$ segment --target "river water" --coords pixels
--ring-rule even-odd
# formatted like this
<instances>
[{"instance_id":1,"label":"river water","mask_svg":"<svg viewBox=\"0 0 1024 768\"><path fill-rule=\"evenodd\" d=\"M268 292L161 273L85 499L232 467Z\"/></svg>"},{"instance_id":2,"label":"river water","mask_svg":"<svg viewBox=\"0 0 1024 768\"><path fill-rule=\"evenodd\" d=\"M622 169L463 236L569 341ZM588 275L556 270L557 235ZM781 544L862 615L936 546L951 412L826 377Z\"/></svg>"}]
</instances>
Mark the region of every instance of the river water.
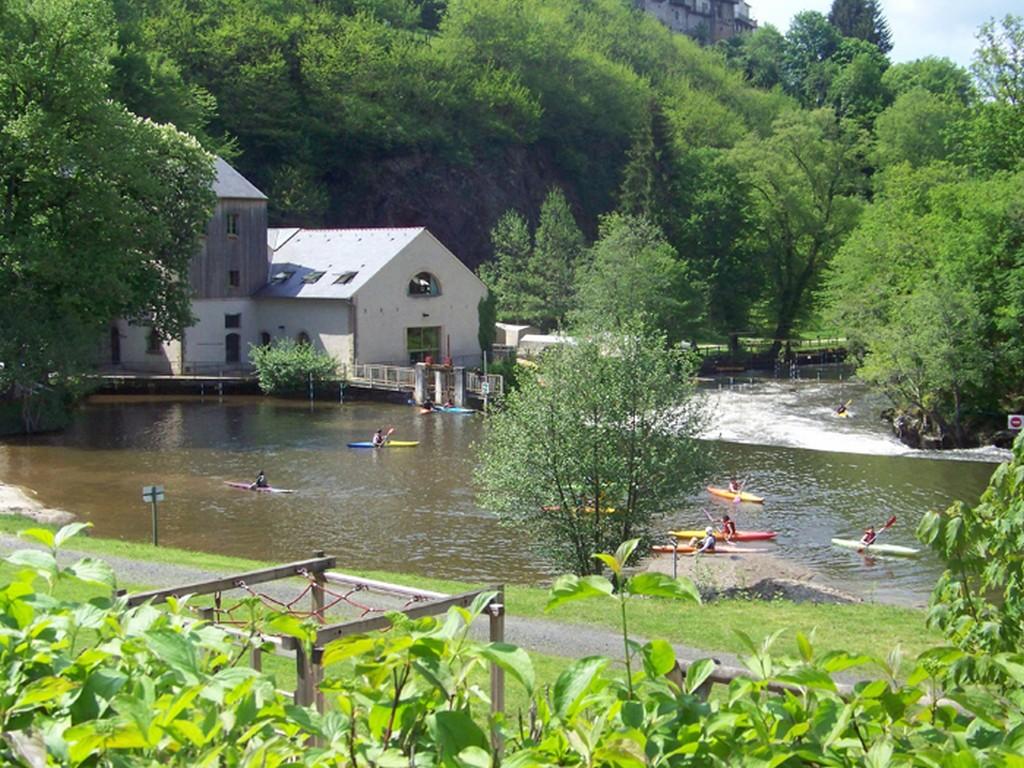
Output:
<instances>
[{"instance_id":1,"label":"river water","mask_svg":"<svg viewBox=\"0 0 1024 768\"><path fill-rule=\"evenodd\" d=\"M475 503L471 479L475 458L474 444L485 438L481 416L421 415L409 406L364 402L310 404L250 397L217 398L91 397L65 433L0 442L0 481L27 487L45 504L68 509L94 524L96 535L144 541L150 538L150 511L141 498L142 485L158 484L166 487L166 501L160 505L161 544L277 561L304 558L321 549L338 556L340 567L396 570L474 581L538 581L553 573L531 555L523 536L505 529ZM1010 454L992 449L955 453L912 452L893 439L876 416L884 405L855 384L833 381L743 380L708 383L701 388L715 419L706 438L718 471L709 481L724 485L731 473L746 479L747 489L768 498L764 506L720 502L699 491L666 521L666 529L705 525L705 514L731 513L742 528L778 530L777 554L817 571L817 579L879 599L921 604L940 569L928 555L915 559L868 559L830 545L831 537L859 537L862 528L896 515L899 523L883 535L889 542L914 545L913 530L925 510L943 508L955 500L976 501L996 464ZM421 441L415 449L359 450L346 448L346 441L367 439L381 425L394 425L396 439ZM229 488L224 481L250 481L263 468L274 486L297 489L290 495L258 494ZM852 399L852 419L836 419L831 412L836 403Z\"/></svg>"}]
</instances>

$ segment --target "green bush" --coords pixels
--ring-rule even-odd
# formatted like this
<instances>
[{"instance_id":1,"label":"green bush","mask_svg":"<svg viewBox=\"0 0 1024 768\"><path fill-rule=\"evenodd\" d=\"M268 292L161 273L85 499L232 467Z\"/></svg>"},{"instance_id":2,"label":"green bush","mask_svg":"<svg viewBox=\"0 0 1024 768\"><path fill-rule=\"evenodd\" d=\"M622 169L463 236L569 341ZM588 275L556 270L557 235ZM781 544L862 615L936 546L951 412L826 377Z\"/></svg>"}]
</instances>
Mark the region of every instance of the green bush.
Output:
<instances>
[{"instance_id":1,"label":"green bush","mask_svg":"<svg viewBox=\"0 0 1024 768\"><path fill-rule=\"evenodd\" d=\"M110 567L89 558L61 568L57 556L62 543L84 526L78 523L55 533L40 529L23 532L46 548L17 551L5 560L19 572L0 592L0 764L14 766L59 765L101 767L173 765L244 766L418 766L424 768L520 768L557 765L632 768L651 766L1018 766L1024 741L1024 660L1019 653L996 653L989 660L1007 672L1001 687L954 684L946 673L963 651L940 647L923 655L906 683L895 678L900 659L817 652L802 634L797 660L770 656L770 640L742 660L747 670L731 682L724 696L704 697L716 663L707 659L692 662L680 676L673 646L660 639L639 643L626 632L630 600L698 599L693 583L650 572L627 576L623 567L638 541L627 542L613 555L598 555L615 578L563 576L552 587L548 608L579 599L600 599L621 618L626 669L603 657L583 657L569 666L549 689L539 690L529 654L510 644L474 642L469 629L496 593L481 594L470 608L452 607L446 616L413 620L393 613L391 631L348 636L328 644L323 651L325 714L292 704L271 676L244 666L248 652L265 631L294 637L308 649L316 627L287 614L267 613L253 602L243 637L234 637L189 613L187 598L169 601L165 611L148 604L132 608L111 593L85 601L58 599L62 583L71 578L113 587ZM497 664L532 697L530 713L488 716L488 695L477 682L486 664ZM869 672L845 690L833 676L859 667Z\"/></svg>"},{"instance_id":2,"label":"green bush","mask_svg":"<svg viewBox=\"0 0 1024 768\"><path fill-rule=\"evenodd\" d=\"M250 347L250 358L257 372L259 385L262 392L271 395L286 395L305 391L309 384L311 375L314 384L338 379L339 366L337 361L326 353L316 350L311 344L299 343L289 339L283 339L268 345Z\"/></svg>"}]
</instances>

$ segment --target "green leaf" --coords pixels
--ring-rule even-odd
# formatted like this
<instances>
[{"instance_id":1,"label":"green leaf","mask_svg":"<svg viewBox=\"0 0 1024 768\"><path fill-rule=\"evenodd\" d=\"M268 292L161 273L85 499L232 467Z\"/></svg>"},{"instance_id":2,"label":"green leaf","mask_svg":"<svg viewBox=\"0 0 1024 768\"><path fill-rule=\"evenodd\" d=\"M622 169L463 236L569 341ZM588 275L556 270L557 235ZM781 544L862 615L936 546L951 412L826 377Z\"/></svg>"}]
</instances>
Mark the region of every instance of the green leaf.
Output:
<instances>
[{"instance_id":1,"label":"green leaf","mask_svg":"<svg viewBox=\"0 0 1024 768\"><path fill-rule=\"evenodd\" d=\"M505 643L490 643L481 649L482 656L515 677L524 687L529 694L533 693L535 682L534 670L530 656L524 649Z\"/></svg>"},{"instance_id":2,"label":"green leaf","mask_svg":"<svg viewBox=\"0 0 1024 768\"><path fill-rule=\"evenodd\" d=\"M639 543L639 539L636 538L621 542L614 555L615 560L619 563L620 567L625 565L636 549Z\"/></svg>"},{"instance_id":3,"label":"green leaf","mask_svg":"<svg viewBox=\"0 0 1024 768\"><path fill-rule=\"evenodd\" d=\"M559 577L549 590L549 598L544 610L546 612L565 603L580 599L611 596L614 592L612 583L603 577L595 576L580 577L570 574Z\"/></svg>"},{"instance_id":4,"label":"green leaf","mask_svg":"<svg viewBox=\"0 0 1024 768\"><path fill-rule=\"evenodd\" d=\"M184 636L179 633L169 629L155 629L145 633L144 637L154 655L175 670L182 672L188 682L193 683L198 680L200 673L196 647Z\"/></svg>"},{"instance_id":5,"label":"green leaf","mask_svg":"<svg viewBox=\"0 0 1024 768\"><path fill-rule=\"evenodd\" d=\"M460 711L438 711L427 718L428 727L440 751L444 754L457 755L469 747L488 748L487 736L469 715Z\"/></svg>"},{"instance_id":6,"label":"green leaf","mask_svg":"<svg viewBox=\"0 0 1024 768\"><path fill-rule=\"evenodd\" d=\"M61 677L47 676L33 681L22 688L11 709L15 711L33 708L40 704L47 703L62 696L69 691L77 687L73 681Z\"/></svg>"},{"instance_id":7,"label":"green leaf","mask_svg":"<svg viewBox=\"0 0 1024 768\"><path fill-rule=\"evenodd\" d=\"M574 713L580 700L590 688L594 682L595 678L608 664L608 658L592 656L583 658L571 664L557 679L553 691L553 704L555 712L560 717L564 718Z\"/></svg>"},{"instance_id":8,"label":"green leaf","mask_svg":"<svg viewBox=\"0 0 1024 768\"><path fill-rule=\"evenodd\" d=\"M40 528L30 528L18 532L18 535L23 538L33 539L39 542L51 550L54 546L54 533L48 529Z\"/></svg>"},{"instance_id":9,"label":"green leaf","mask_svg":"<svg viewBox=\"0 0 1024 768\"><path fill-rule=\"evenodd\" d=\"M116 583L116 576L113 570L106 562L91 558L82 558L67 569L76 578L82 581L102 584L113 588Z\"/></svg>"},{"instance_id":10,"label":"green leaf","mask_svg":"<svg viewBox=\"0 0 1024 768\"><path fill-rule=\"evenodd\" d=\"M27 567L51 580L57 575L57 562L51 553L38 550L17 550L4 560L13 565Z\"/></svg>"},{"instance_id":11,"label":"green leaf","mask_svg":"<svg viewBox=\"0 0 1024 768\"><path fill-rule=\"evenodd\" d=\"M60 548L64 542L73 537L83 530L92 527L92 523L86 522L78 522L68 524L60 528L53 540L52 546L56 548Z\"/></svg>"},{"instance_id":12,"label":"green leaf","mask_svg":"<svg viewBox=\"0 0 1024 768\"><path fill-rule=\"evenodd\" d=\"M695 693L698 688L706 681L715 670L716 664L713 659L699 659L689 665L686 672L686 691L691 694Z\"/></svg>"},{"instance_id":13,"label":"green leaf","mask_svg":"<svg viewBox=\"0 0 1024 768\"><path fill-rule=\"evenodd\" d=\"M819 669L811 667L805 667L777 675L776 679L786 682L814 689L828 690L834 692L837 690L835 683L827 673Z\"/></svg>"},{"instance_id":14,"label":"green leaf","mask_svg":"<svg viewBox=\"0 0 1024 768\"><path fill-rule=\"evenodd\" d=\"M597 553L592 556L601 561L617 576L621 575L621 565L617 559L613 556L605 553Z\"/></svg>"},{"instance_id":15,"label":"green leaf","mask_svg":"<svg viewBox=\"0 0 1024 768\"><path fill-rule=\"evenodd\" d=\"M676 665L676 656L672 645L663 639L655 639L642 646L641 651L644 661L645 669L650 677L662 677L669 673Z\"/></svg>"},{"instance_id":16,"label":"green leaf","mask_svg":"<svg viewBox=\"0 0 1024 768\"><path fill-rule=\"evenodd\" d=\"M322 665L327 667L350 658L371 652L376 647L376 639L361 635L354 635L333 640L325 646Z\"/></svg>"},{"instance_id":17,"label":"green leaf","mask_svg":"<svg viewBox=\"0 0 1024 768\"><path fill-rule=\"evenodd\" d=\"M813 650L810 642L803 632L798 632L796 636L797 643L801 656L806 662L810 662L813 657Z\"/></svg>"},{"instance_id":18,"label":"green leaf","mask_svg":"<svg viewBox=\"0 0 1024 768\"><path fill-rule=\"evenodd\" d=\"M471 768L491 768L493 762L489 750L476 746L471 746L462 750L457 756L457 762L460 767ZM408 764L407 757L404 762Z\"/></svg>"},{"instance_id":19,"label":"green leaf","mask_svg":"<svg viewBox=\"0 0 1024 768\"><path fill-rule=\"evenodd\" d=\"M699 592L693 582L686 578L674 579L666 574L650 571L633 576L627 581L626 588L630 594L679 599L700 604Z\"/></svg>"}]
</instances>

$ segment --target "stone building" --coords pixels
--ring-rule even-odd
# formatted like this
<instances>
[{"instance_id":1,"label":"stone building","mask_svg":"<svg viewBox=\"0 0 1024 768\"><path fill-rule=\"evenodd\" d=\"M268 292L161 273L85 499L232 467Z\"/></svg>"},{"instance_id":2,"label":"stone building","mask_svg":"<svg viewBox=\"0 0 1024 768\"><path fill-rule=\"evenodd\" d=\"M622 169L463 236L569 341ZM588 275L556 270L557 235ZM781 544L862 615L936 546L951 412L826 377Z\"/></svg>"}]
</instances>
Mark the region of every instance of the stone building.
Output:
<instances>
[{"instance_id":1,"label":"stone building","mask_svg":"<svg viewBox=\"0 0 1024 768\"><path fill-rule=\"evenodd\" d=\"M689 35L705 43L713 43L756 28L756 23L750 15L751 6L743 0L635 0L636 6L655 16L666 26L674 31Z\"/></svg>"}]
</instances>

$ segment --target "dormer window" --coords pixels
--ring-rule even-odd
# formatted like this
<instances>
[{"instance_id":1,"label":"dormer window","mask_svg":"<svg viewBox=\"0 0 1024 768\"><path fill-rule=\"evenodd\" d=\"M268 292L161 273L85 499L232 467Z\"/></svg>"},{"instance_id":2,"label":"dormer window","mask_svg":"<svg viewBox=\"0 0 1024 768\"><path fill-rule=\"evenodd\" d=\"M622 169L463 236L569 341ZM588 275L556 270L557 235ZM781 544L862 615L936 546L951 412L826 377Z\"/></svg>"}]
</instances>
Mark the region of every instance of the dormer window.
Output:
<instances>
[{"instance_id":1,"label":"dormer window","mask_svg":"<svg viewBox=\"0 0 1024 768\"><path fill-rule=\"evenodd\" d=\"M306 274L302 278L304 283L309 284L313 284L317 282L321 279L325 273L324 271L313 271Z\"/></svg>"},{"instance_id":2,"label":"dormer window","mask_svg":"<svg viewBox=\"0 0 1024 768\"><path fill-rule=\"evenodd\" d=\"M352 271L348 271L350 272L345 272L339 275L334 282L334 284L347 285L357 276L358 272Z\"/></svg>"},{"instance_id":3,"label":"dormer window","mask_svg":"<svg viewBox=\"0 0 1024 768\"><path fill-rule=\"evenodd\" d=\"M272 276L271 280L271 284L282 284L288 281L294 274L294 270L282 270Z\"/></svg>"},{"instance_id":4,"label":"dormer window","mask_svg":"<svg viewBox=\"0 0 1024 768\"><path fill-rule=\"evenodd\" d=\"M226 230L228 238L237 238L239 231L239 214L235 213L228 213L226 216Z\"/></svg>"},{"instance_id":5,"label":"dormer window","mask_svg":"<svg viewBox=\"0 0 1024 768\"><path fill-rule=\"evenodd\" d=\"M440 287L435 277L430 272L421 272L414 277L409 283L408 288L408 295L413 296L435 296L440 295Z\"/></svg>"}]
</instances>

